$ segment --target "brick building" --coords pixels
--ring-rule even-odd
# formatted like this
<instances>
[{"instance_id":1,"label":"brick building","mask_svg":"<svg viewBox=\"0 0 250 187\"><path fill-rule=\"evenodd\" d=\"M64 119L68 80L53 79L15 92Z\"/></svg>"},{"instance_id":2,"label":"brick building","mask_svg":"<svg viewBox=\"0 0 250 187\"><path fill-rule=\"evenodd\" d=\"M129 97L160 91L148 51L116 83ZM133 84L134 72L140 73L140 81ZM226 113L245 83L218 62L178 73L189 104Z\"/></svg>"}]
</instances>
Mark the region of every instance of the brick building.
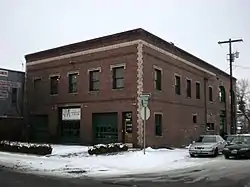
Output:
<instances>
[{"instance_id":1,"label":"brick building","mask_svg":"<svg viewBox=\"0 0 250 187\"><path fill-rule=\"evenodd\" d=\"M27 89L28 109L30 113L30 120L33 127L39 126L44 131L48 130L49 134L53 141L89 144L113 142L123 142L139 146L143 143L142 120L139 114L141 107L139 96L142 92L152 93L149 105L151 111L151 115L147 122L146 133L146 141L148 146L184 145L188 143L201 133L221 133L229 130L230 119L229 78L228 74L200 59L152 34L142 29L137 29L68 45L31 54L25 56L27 63Z\"/></svg>"}]
</instances>

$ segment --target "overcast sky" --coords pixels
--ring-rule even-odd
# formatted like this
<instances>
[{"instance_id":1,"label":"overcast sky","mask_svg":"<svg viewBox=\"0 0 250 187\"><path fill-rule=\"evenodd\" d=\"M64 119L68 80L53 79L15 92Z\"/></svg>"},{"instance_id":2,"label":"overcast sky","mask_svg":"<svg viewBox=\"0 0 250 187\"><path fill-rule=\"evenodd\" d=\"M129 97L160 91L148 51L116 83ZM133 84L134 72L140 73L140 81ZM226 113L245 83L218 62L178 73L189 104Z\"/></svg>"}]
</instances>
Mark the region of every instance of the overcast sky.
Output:
<instances>
[{"instance_id":1,"label":"overcast sky","mask_svg":"<svg viewBox=\"0 0 250 187\"><path fill-rule=\"evenodd\" d=\"M243 38L244 42L233 44L233 49L240 51L240 57L234 64L239 67L234 67L234 75L238 78L250 78L250 0L141 0L39 0L0 0L0 67L18 70L22 70L22 62L25 62L24 55L30 53L93 38L137 28L143 28L156 35L166 40L216 66L225 71L229 72L229 66L225 56L228 52L228 45L221 46L216 43L220 40L223 40Z\"/></svg>"}]
</instances>

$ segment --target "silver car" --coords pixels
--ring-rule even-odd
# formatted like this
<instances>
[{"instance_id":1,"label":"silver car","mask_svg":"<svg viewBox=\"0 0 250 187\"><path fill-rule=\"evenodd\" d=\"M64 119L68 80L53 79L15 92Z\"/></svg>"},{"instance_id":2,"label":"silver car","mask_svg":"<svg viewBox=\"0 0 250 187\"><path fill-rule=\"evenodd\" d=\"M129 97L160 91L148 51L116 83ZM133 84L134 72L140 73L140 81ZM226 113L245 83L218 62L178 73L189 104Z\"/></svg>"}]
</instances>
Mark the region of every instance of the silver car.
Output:
<instances>
[{"instance_id":1,"label":"silver car","mask_svg":"<svg viewBox=\"0 0 250 187\"><path fill-rule=\"evenodd\" d=\"M212 156L216 157L218 154L222 152L227 143L226 142L220 135L202 135L198 138L200 139L196 142L192 142L194 143L190 145L189 149L189 153L191 157L199 156L203 155Z\"/></svg>"}]
</instances>

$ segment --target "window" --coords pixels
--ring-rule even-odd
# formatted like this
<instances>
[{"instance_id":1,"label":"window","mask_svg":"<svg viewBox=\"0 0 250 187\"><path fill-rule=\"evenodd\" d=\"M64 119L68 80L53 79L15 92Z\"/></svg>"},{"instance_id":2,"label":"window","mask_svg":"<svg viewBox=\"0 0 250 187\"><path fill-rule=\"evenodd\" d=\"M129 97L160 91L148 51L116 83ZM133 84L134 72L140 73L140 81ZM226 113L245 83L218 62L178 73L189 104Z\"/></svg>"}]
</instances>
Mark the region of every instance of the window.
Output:
<instances>
[{"instance_id":1,"label":"window","mask_svg":"<svg viewBox=\"0 0 250 187\"><path fill-rule=\"evenodd\" d=\"M120 67L114 67L113 70L113 89L119 89L124 88L124 67L122 66Z\"/></svg>"},{"instance_id":2,"label":"window","mask_svg":"<svg viewBox=\"0 0 250 187\"><path fill-rule=\"evenodd\" d=\"M68 75L69 79L69 93L76 93L77 91L77 79L78 73L73 73Z\"/></svg>"},{"instance_id":3,"label":"window","mask_svg":"<svg viewBox=\"0 0 250 187\"><path fill-rule=\"evenodd\" d=\"M177 76L176 74L175 79L175 92L177 95L181 95L181 81L180 76Z\"/></svg>"},{"instance_id":4,"label":"window","mask_svg":"<svg viewBox=\"0 0 250 187\"><path fill-rule=\"evenodd\" d=\"M219 94L220 102L225 103L226 99L226 97L225 88L223 86L220 86L219 90L220 88Z\"/></svg>"},{"instance_id":5,"label":"window","mask_svg":"<svg viewBox=\"0 0 250 187\"><path fill-rule=\"evenodd\" d=\"M158 136L162 136L162 114L155 114L155 135Z\"/></svg>"},{"instance_id":6,"label":"window","mask_svg":"<svg viewBox=\"0 0 250 187\"><path fill-rule=\"evenodd\" d=\"M12 88L12 96L11 94L12 98L12 104L15 105L16 105L17 101L17 88Z\"/></svg>"},{"instance_id":7,"label":"window","mask_svg":"<svg viewBox=\"0 0 250 187\"><path fill-rule=\"evenodd\" d=\"M187 79L186 82L186 96L189 98L191 98L191 80Z\"/></svg>"},{"instance_id":8,"label":"window","mask_svg":"<svg viewBox=\"0 0 250 187\"><path fill-rule=\"evenodd\" d=\"M50 93L51 95L55 95L58 94L59 76L53 76L51 77L50 78Z\"/></svg>"},{"instance_id":9,"label":"window","mask_svg":"<svg viewBox=\"0 0 250 187\"><path fill-rule=\"evenodd\" d=\"M161 70L157 69L154 70L155 82L155 88L156 90L161 91L162 89L162 76L161 78L162 74Z\"/></svg>"},{"instance_id":10,"label":"window","mask_svg":"<svg viewBox=\"0 0 250 187\"><path fill-rule=\"evenodd\" d=\"M198 82L196 82L196 99L200 99L200 83Z\"/></svg>"},{"instance_id":11,"label":"window","mask_svg":"<svg viewBox=\"0 0 250 187\"><path fill-rule=\"evenodd\" d=\"M41 78L35 78L34 81L34 90L35 92L39 92L40 87L41 83Z\"/></svg>"},{"instance_id":12,"label":"window","mask_svg":"<svg viewBox=\"0 0 250 187\"><path fill-rule=\"evenodd\" d=\"M207 123L206 126L206 130L209 131L214 131L215 130L214 127L214 123Z\"/></svg>"},{"instance_id":13,"label":"window","mask_svg":"<svg viewBox=\"0 0 250 187\"><path fill-rule=\"evenodd\" d=\"M193 123L195 123L196 125L197 121L197 115L196 114L192 116L193 118Z\"/></svg>"},{"instance_id":14,"label":"window","mask_svg":"<svg viewBox=\"0 0 250 187\"><path fill-rule=\"evenodd\" d=\"M213 90L211 86L209 88L209 101L213 101Z\"/></svg>"},{"instance_id":15,"label":"window","mask_svg":"<svg viewBox=\"0 0 250 187\"><path fill-rule=\"evenodd\" d=\"M100 77L100 70L92 70L94 71L90 71L89 74L89 91L99 91Z\"/></svg>"}]
</instances>

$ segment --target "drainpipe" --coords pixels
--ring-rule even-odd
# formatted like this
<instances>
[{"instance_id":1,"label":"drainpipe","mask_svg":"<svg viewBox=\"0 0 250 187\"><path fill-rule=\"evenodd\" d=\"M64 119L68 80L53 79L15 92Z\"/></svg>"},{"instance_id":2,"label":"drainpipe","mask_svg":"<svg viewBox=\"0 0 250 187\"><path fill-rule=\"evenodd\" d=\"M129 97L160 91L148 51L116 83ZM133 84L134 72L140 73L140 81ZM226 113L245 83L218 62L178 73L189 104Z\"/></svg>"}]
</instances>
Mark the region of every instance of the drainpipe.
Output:
<instances>
[{"instance_id":1,"label":"drainpipe","mask_svg":"<svg viewBox=\"0 0 250 187\"><path fill-rule=\"evenodd\" d=\"M204 120L205 126L205 130L206 132L207 118L207 85L208 79L206 78L204 78L204 113L205 117Z\"/></svg>"}]
</instances>

